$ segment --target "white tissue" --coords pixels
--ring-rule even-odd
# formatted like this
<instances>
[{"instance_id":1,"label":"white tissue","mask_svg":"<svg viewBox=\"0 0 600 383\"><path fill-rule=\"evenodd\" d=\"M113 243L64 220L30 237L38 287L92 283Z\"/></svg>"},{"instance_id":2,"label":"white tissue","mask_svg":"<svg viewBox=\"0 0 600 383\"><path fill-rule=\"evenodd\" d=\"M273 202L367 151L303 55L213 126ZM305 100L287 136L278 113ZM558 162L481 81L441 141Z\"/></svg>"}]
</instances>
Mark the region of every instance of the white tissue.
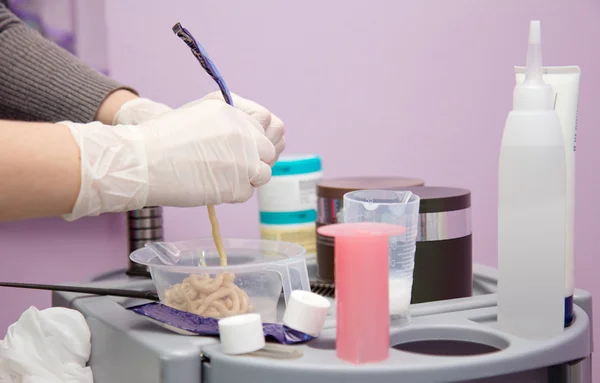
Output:
<instances>
[{"instance_id":1,"label":"white tissue","mask_svg":"<svg viewBox=\"0 0 600 383\"><path fill-rule=\"evenodd\" d=\"M51 308L39 311L35 307L31 307L23 313L18 321L10 326L4 340L0 342L0 383L93 383L93 375L90 367L86 367L91 351L91 334L88 326L82 314L74 310L63 308Z\"/></svg>"}]
</instances>

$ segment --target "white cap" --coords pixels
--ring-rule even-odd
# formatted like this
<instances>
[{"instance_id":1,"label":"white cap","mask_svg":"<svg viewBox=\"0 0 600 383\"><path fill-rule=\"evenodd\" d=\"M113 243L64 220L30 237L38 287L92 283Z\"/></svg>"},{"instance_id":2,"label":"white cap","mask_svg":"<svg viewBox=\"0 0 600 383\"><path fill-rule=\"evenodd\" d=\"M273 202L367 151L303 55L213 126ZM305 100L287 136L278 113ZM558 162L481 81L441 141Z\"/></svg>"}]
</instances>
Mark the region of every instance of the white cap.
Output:
<instances>
[{"instance_id":1,"label":"white cap","mask_svg":"<svg viewBox=\"0 0 600 383\"><path fill-rule=\"evenodd\" d=\"M221 343L223 353L234 355L243 354L257 351L265 347L265 340L261 318L259 314L252 313L234 316L220 319L218 323Z\"/></svg>"},{"instance_id":2,"label":"white cap","mask_svg":"<svg viewBox=\"0 0 600 383\"><path fill-rule=\"evenodd\" d=\"M330 301L318 294L302 290L295 290L291 293L283 319L283 323L290 328L304 333L314 337L318 337L323 328L328 311L331 305Z\"/></svg>"},{"instance_id":3,"label":"white cap","mask_svg":"<svg viewBox=\"0 0 600 383\"><path fill-rule=\"evenodd\" d=\"M541 29L540 22L535 20L530 22L530 27L528 43L527 62L526 76L524 82L516 85L513 94L513 110L550 110L554 109L554 93L551 86L545 83L543 79L542 53L541 38Z\"/></svg>"}]
</instances>

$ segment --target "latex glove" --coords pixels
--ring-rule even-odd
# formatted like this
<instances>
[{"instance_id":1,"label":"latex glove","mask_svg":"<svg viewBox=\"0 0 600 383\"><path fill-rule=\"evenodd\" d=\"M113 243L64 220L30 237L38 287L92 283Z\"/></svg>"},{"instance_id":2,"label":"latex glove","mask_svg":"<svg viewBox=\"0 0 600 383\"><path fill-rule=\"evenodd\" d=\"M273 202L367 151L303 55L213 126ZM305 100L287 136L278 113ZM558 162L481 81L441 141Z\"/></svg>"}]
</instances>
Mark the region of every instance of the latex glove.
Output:
<instances>
[{"instance_id":1,"label":"latex glove","mask_svg":"<svg viewBox=\"0 0 600 383\"><path fill-rule=\"evenodd\" d=\"M195 105L170 111L139 125L106 126L98 122L83 124L68 122L60 123L68 126L80 149L82 171L81 189L72 213L63 217L68 220L109 212L134 210L149 206L168 206L187 207L245 202L253 195L254 188L264 185L271 178L271 169L268 164L273 162L276 154L274 146L264 135L262 127L254 118L222 102L214 100L206 100Z\"/></svg>"},{"instance_id":2,"label":"latex glove","mask_svg":"<svg viewBox=\"0 0 600 383\"><path fill-rule=\"evenodd\" d=\"M115 115L113 121L113 125L136 125L152 119L172 110L173 109L164 104L156 102L146 98L137 98L126 102L122 105Z\"/></svg>"},{"instance_id":3,"label":"latex glove","mask_svg":"<svg viewBox=\"0 0 600 383\"><path fill-rule=\"evenodd\" d=\"M273 144L276 150L276 161L285 147L285 127L283 121L264 107L253 101L245 99L236 94L232 93L233 102L235 107L240 110L251 116L259 122L263 129L266 136ZM190 102L181 107L186 107L191 106L206 100L220 100L224 102L224 99L220 90L209 94L197 101Z\"/></svg>"},{"instance_id":4,"label":"latex glove","mask_svg":"<svg viewBox=\"0 0 600 383\"><path fill-rule=\"evenodd\" d=\"M285 148L284 125L283 121L273 114L263 106L232 93L232 97L236 108L255 118L261 125L266 136L273 144L276 150L276 155L274 163ZM138 98L124 103L116 114L113 121L113 125L136 125L157 117L171 110L171 108L164 104L156 102L146 98ZM219 100L224 101L221 91L215 91L198 100L193 101L182 106L182 108L196 105L201 102L207 100Z\"/></svg>"},{"instance_id":5,"label":"latex glove","mask_svg":"<svg viewBox=\"0 0 600 383\"><path fill-rule=\"evenodd\" d=\"M86 367L91 351L91 334L88 326L82 314L74 310L56 307L38 311L35 307L31 307L23 313L18 321L10 326L4 341L0 341L0 382L5 383L93 383L93 376L90 367Z\"/></svg>"}]
</instances>

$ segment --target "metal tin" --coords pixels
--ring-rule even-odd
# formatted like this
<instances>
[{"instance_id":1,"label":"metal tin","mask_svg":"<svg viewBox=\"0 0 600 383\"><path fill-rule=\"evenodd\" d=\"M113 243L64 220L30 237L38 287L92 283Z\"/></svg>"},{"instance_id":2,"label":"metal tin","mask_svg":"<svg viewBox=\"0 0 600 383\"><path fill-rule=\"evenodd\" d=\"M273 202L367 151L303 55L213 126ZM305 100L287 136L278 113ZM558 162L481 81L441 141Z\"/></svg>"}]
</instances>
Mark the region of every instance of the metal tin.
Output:
<instances>
[{"instance_id":1,"label":"metal tin","mask_svg":"<svg viewBox=\"0 0 600 383\"><path fill-rule=\"evenodd\" d=\"M130 227L129 234L129 240L138 240L159 239L163 239L163 227L158 228L140 229L131 229Z\"/></svg>"},{"instance_id":2,"label":"metal tin","mask_svg":"<svg viewBox=\"0 0 600 383\"><path fill-rule=\"evenodd\" d=\"M135 218L129 217L128 221L130 229L145 229L158 228L162 228L163 224L163 220L162 217L144 218Z\"/></svg>"},{"instance_id":3,"label":"metal tin","mask_svg":"<svg viewBox=\"0 0 600 383\"><path fill-rule=\"evenodd\" d=\"M128 212L129 253L143 247L147 242L164 241L164 236L162 214L162 207L147 207L143 209ZM150 274L146 266L140 265L129 260L128 257L129 266L127 274L137 276L150 277Z\"/></svg>"},{"instance_id":4,"label":"metal tin","mask_svg":"<svg viewBox=\"0 0 600 383\"><path fill-rule=\"evenodd\" d=\"M145 207L145 208L138 210L128 212L128 217L133 218L147 218L162 217L162 207Z\"/></svg>"},{"instance_id":5,"label":"metal tin","mask_svg":"<svg viewBox=\"0 0 600 383\"><path fill-rule=\"evenodd\" d=\"M317 188L317 228L327 224L341 223L343 216L343 197L346 193L358 190L372 189L387 190L405 190L410 187L419 186L424 185L424 181L418 178L396 177L350 177L346 178L325 179L318 183ZM320 279L327 282L334 282L334 246L333 239L329 237L323 236L317 233L317 274Z\"/></svg>"}]
</instances>

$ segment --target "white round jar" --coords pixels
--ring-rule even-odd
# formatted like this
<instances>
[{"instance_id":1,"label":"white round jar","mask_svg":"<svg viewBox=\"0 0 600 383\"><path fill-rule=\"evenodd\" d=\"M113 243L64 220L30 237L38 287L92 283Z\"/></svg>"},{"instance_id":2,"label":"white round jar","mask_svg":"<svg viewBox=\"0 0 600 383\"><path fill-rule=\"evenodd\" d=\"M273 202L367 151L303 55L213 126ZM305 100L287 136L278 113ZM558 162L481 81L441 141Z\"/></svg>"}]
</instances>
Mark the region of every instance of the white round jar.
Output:
<instances>
[{"instance_id":1,"label":"white round jar","mask_svg":"<svg viewBox=\"0 0 600 383\"><path fill-rule=\"evenodd\" d=\"M275 240L296 243L306 248L308 257L314 257L316 252L316 227L317 195L317 184L322 178L321 160L319 156L313 155L290 155L281 156L272 169L272 178L267 184L259 188L257 193L260 215L260 222L261 238L267 240Z\"/></svg>"}]
</instances>

